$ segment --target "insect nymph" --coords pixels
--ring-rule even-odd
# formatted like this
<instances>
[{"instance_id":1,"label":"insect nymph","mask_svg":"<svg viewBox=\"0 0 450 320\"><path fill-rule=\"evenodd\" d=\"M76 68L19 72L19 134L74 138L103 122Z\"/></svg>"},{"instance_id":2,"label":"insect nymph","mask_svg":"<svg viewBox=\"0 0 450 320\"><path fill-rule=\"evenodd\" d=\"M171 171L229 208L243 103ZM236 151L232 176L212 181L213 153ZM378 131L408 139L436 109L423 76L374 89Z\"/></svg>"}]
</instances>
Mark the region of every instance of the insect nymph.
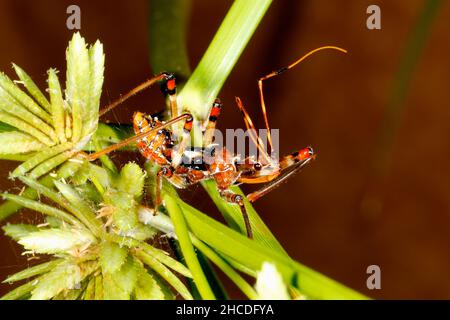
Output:
<instances>
[{"instance_id":1,"label":"insect nymph","mask_svg":"<svg viewBox=\"0 0 450 320\"><path fill-rule=\"evenodd\" d=\"M229 186L245 183L250 184L266 183L264 187L246 196L250 202L255 201L272 190L293 174L297 172L316 156L310 146L283 157L279 160L271 158L259 137L254 132L250 137L257 147L262 156L260 160L252 157L241 159L225 148L214 145L213 140L216 123L222 109L222 105L218 99L213 103L209 116L204 125L203 134L203 146L197 152L198 161L183 161L183 159L192 158L191 151L188 145L193 124L193 116L187 112L178 114L175 77L170 73L162 73L137 87L102 110L101 115L112 109L133 95L157 82L161 81L163 90L167 94L171 112L171 119L165 122L154 116L150 116L140 112L135 112L133 118L133 124L136 135L100 151L86 156L90 161L132 142L136 142L140 152L144 157L160 167L157 177L155 205L161 204L162 179L166 179L177 188L185 188L206 179L214 179L217 184L218 190L223 199L240 207L245 224L248 237L252 238L252 231L242 195L230 191ZM343 49L332 46L325 46L311 51L290 65L269 74L258 80L261 107L267 131L268 148L272 149L272 144L263 93L263 81L280 74L296 65L319 50L330 49L347 52ZM243 115L246 126L251 132L255 129L254 125L241 100L236 98L237 104ZM172 125L184 121L181 137L177 139L172 129Z\"/></svg>"}]
</instances>

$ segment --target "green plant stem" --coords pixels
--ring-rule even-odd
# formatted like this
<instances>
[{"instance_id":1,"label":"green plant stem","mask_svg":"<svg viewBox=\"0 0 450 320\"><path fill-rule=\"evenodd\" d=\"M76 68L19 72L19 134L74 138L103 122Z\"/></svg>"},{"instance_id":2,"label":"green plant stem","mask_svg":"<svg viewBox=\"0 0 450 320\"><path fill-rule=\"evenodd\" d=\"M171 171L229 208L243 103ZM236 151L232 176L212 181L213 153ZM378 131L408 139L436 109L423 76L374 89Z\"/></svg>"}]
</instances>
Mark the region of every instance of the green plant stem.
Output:
<instances>
[{"instance_id":1,"label":"green plant stem","mask_svg":"<svg viewBox=\"0 0 450 320\"><path fill-rule=\"evenodd\" d=\"M186 45L187 27L191 4L191 0L174 0L168 1L154 0L150 0L149 25L150 60L153 72L157 74L166 71L175 73L179 82L184 82L190 75L190 69Z\"/></svg>"},{"instance_id":2,"label":"green plant stem","mask_svg":"<svg viewBox=\"0 0 450 320\"><path fill-rule=\"evenodd\" d=\"M246 296L251 299L258 299L258 295L251 285L243 278L224 260L209 247L194 236L192 239L194 246L206 256L210 260L219 267L219 269L223 271Z\"/></svg>"},{"instance_id":3,"label":"green plant stem","mask_svg":"<svg viewBox=\"0 0 450 320\"><path fill-rule=\"evenodd\" d=\"M180 93L179 101L184 108L192 113L199 121L203 121L208 115L212 102L217 96L224 83L243 51L271 3L271 0L250 1L246 0L236 0L233 4L199 64ZM216 184L212 181L208 181L202 184L232 228L246 232L239 208L225 202L218 193ZM248 201L246 205L255 235L255 240L284 252L282 247ZM194 128L194 142L199 146L201 139L199 135L201 130L195 130L198 126L198 120ZM232 190L241 194L241 190L237 187Z\"/></svg>"},{"instance_id":4,"label":"green plant stem","mask_svg":"<svg viewBox=\"0 0 450 320\"><path fill-rule=\"evenodd\" d=\"M256 299L257 295L254 289L223 259L212 249L201 241L194 235L190 233L190 237L194 246L204 255L222 270L235 284L239 289L251 299ZM170 236L174 235L174 227L172 222L169 217L161 213L155 215L145 207L141 207L140 210L143 223L151 226L161 231Z\"/></svg>"},{"instance_id":5,"label":"green plant stem","mask_svg":"<svg viewBox=\"0 0 450 320\"><path fill-rule=\"evenodd\" d=\"M222 214L230 227L239 232L245 235L246 230L241 211L238 206L227 203L220 195L215 181L211 180L208 180L201 183ZM288 254L273 235L270 230L259 216L249 201L244 196L245 204L254 235L254 240L268 247L283 253ZM232 187L231 190L236 193L243 195L245 195L239 187Z\"/></svg>"},{"instance_id":6,"label":"green plant stem","mask_svg":"<svg viewBox=\"0 0 450 320\"><path fill-rule=\"evenodd\" d=\"M254 271L259 271L263 262L270 262L274 263L286 283L295 285L304 294L313 299L368 299L365 296L315 271L292 260L285 254L249 239L190 206L179 199L176 200L183 211L185 218L190 229L195 236L221 254L231 257L234 261Z\"/></svg>"},{"instance_id":7,"label":"green plant stem","mask_svg":"<svg viewBox=\"0 0 450 320\"><path fill-rule=\"evenodd\" d=\"M197 250L197 255L200 263L207 279L212 289L217 300L229 300L230 298L222 282L217 274L214 269L210 261L203 252L199 250L199 249L195 244L194 240L191 234L191 238L193 243Z\"/></svg>"},{"instance_id":8,"label":"green plant stem","mask_svg":"<svg viewBox=\"0 0 450 320\"><path fill-rule=\"evenodd\" d=\"M212 103L217 96L224 83L240 56L257 27L272 1L268 0L248 1L250 0L236 0L231 7L217 32L203 57L181 92L179 99L183 108L189 111L200 121L205 120L208 116Z\"/></svg>"},{"instance_id":9,"label":"green plant stem","mask_svg":"<svg viewBox=\"0 0 450 320\"><path fill-rule=\"evenodd\" d=\"M185 220L184 219L183 214L176 201L170 195L165 195L164 199L166 206L174 225L175 232L179 241L181 250L185 260L192 274L196 286L203 299L211 300L215 298L214 294L201 267L194 249Z\"/></svg>"}]
</instances>

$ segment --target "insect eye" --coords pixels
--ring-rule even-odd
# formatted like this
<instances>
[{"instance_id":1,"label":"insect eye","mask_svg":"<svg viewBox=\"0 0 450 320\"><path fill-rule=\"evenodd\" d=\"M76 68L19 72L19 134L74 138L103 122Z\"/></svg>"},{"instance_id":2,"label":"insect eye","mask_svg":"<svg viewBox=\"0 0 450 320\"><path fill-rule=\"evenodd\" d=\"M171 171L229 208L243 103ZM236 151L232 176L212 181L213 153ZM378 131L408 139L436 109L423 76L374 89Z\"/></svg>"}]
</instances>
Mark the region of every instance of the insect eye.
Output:
<instances>
[{"instance_id":1,"label":"insect eye","mask_svg":"<svg viewBox=\"0 0 450 320\"><path fill-rule=\"evenodd\" d=\"M256 171L260 171L262 169L262 165L260 163L256 163L254 164L254 168Z\"/></svg>"}]
</instances>

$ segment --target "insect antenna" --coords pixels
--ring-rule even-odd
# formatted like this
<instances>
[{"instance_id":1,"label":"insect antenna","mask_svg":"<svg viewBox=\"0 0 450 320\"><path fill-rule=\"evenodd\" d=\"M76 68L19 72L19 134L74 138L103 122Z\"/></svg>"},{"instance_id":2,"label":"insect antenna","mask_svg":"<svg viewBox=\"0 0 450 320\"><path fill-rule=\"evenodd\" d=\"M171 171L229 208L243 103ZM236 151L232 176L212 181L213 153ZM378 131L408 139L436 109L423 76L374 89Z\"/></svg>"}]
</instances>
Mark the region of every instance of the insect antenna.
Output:
<instances>
[{"instance_id":1,"label":"insect antenna","mask_svg":"<svg viewBox=\"0 0 450 320\"><path fill-rule=\"evenodd\" d=\"M281 68L266 75L262 77L258 80L258 85L260 101L260 105L262 110L264 120L267 133L268 146L269 146L271 152L273 151L273 147L269 124L267 115L266 108L263 91L263 81L279 75L290 69L294 67L312 55L319 51L328 49L335 50L345 53L347 53L346 50L339 47L333 46L323 46L310 51L289 65Z\"/></svg>"}]
</instances>

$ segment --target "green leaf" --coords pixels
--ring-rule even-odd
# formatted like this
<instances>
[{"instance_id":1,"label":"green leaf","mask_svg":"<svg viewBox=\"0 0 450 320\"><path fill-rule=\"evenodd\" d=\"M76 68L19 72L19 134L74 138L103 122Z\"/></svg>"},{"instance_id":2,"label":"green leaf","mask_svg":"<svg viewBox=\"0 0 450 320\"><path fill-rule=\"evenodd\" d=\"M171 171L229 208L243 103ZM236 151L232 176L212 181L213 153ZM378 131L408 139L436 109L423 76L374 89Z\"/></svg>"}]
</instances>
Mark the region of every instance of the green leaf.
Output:
<instances>
[{"instance_id":1,"label":"green leaf","mask_svg":"<svg viewBox=\"0 0 450 320\"><path fill-rule=\"evenodd\" d=\"M137 227L131 230L124 233L124 236L133 238L134 239L141 241L145 241L151 239L156 235L157 232L153 227L142 224L138 224Z\"/></svg>"},{"instance_id":2,"label":"green leaf","mask_svg":"<svg viewBox=\"0 0 450 320\"><path fill-rule=\"evenodd\" d=\"M6 112L0 110L0 121L16 128L34 137L47 146L51 146L55 144L49 137L48 135L32 125L26 122L22 119ZM0 103L2 99L0 96Z\"/></svg>"},{"instance_id":3,"label":"green leaf","mask_svg":"<svg viewBox=\"0 0 450 320\"><path fill-rule=\"evenodd\" d=\"M82 138L83 120L83 116L89 103L91 94L90 93L90 68L89 53L84 38L82 38L79 32L75 32L69 44L66 53L67 68L66 75L66 100L69 104L71 108L72 118L72 141L77 142Z\"/></svg>"},{"instance_id":4,"label":"green leaf","mask_svg":"<svg viewBox=\"0 0 450 320\"><path fill-rule=\"evenodd\" d=\"M69 214L52 206L44 204L38 201L31 200L25 197L9 194L0 194L5 199L16 202L24 207L34 210L48 216L54 217L60 219L69 223L81 229L85 227L80 223L81 222Z\"/></svg>"},{"instance_id":5,"label":"green leaf","mask_svg":"<svg viewBox=\"0 0 450 320\"><path fill-rule=\"evenodd\" d=\"M242 292L252 299L256 299L257 295L254 289L223 259L213 250L193 235L190 235L193 244L197 249L216 265L229 277ZM140 221L153 226L162 232L169 236L174 236L174 227L169 217L163 214L155 214L145 207L140 207L139 213Z\"/></svg>"},{"instance_id":6,"label":"green leaf","mask_svg":"<svg viewBox=\"0 0 450 320\"><path fill-rule=\"evenodd\" d=\"M104 296L103 291L103 278L101 275L97 275L95 278L95 286L94 299L97 300L103 300Z\"/></svg>"},{"instance_id":7,"label":"green leaf","mask_svg":"<svg viewBox=\"0 0 450 320\"><path fill-rule=\"evenodd\" d=\"M103 242L101 246L100 255L100 262L102 269L104 273L113 273L119 270L124 263L127 257L128 251L125 247L122 247L117 244L113 242Z\"/></svg>"},{"instance_id":8,"label":"green leaf","mask_svg":"<svg viewBox=\"0 0 450 320\"><path fill-rule=\"evenodd\" d=\"M126 233L132 230L138 226L137 207L137 203L132 195L110 188L104 194L105 205L106 204L111 207L112 216L113 220L113 224L118 228L120 233Z\"/></svg>"},{"instance_id":9,"label":"green leaf","mask_svg":"<svg viewBox=\"0 0 450 320\"><path fill-rule=\"evenodd\" d=\"M39 165L43 163L47 160L59 154L71 149L74 145L70 142L60 144L52 147L48 147L41 151L19 166L11 173L11 177L17 177L21 175L25 175L29 171Z\"/></svg>"},{"instance_id":10,"label":"green leaf","mask_svg":"<svg viewBox=\"0 0 450 320\"><path fill-rule=\"evenodd\" d=\"M99 191L102 190L101 193L102 193L111 186L111 174L104 168L91 163L89 163L89 165L90 179Z\"/></svg>"},{"instance_id":11,"label":"green leaf","mask_svg":"<svg viewBox=\"0 0 450 320\"><path fill-rule=\"evenodd\" d=\"M82 165L80 169L73 177L72 176L70 182L75 186L85 186L88 179L89 179L90 173L90 167L89 162L85 161Z\"/></svg>"},{"instance_id":12,"label":"green leaf","mask_svg":"<svg viewBox=\"0 0 450 320\"><path fill-rule=\"evenodd\" d=\"M0 300L17 300L22 299L25 297L29 296L30 292L35 288L36 282L37 281L31 281L19 287L18 287L1 297Z\"/></svg>"},{"instance_id":13,"label":"green leaf","mask_svg":"<svg viewBox=\"0 0 450 320\"><path fill-rule=\"evenodd\" d=\"M128 162L130 163L125 164L121 170L119 179L117 180L116 185L118 189L131 195L137 200L142 196L144 189L145 176L146 176L145 172L142 170L138 164L132 162Z\"/></svg>"},{"instance_id":14,"label":"green leaf","mask_svg":"<svg viewBox=\"0 0 450 320\"><path fill-rule=\"evenodd\" d=\"M155 271L157 273L181 295L184 299L188 300L192 300L193 298L191 294L182 281L176 276L164 265L152 256L149 254L141 250L136 250L135 255L138 258L145 264Z\"/></svg>"},{"instance_id":15,"label":"green leaf","mask_svg":"<svg viewBox=\"0 0 450 320\"><path fill-rule=\"evenodd\" d=\"M45 273L50 271L64 261L62 260L64 259L57 259L51 261L39 264L16 273L15 274L8 277L2 282L5 283L11 283L30 278L31 277Z\"/></svg>"},{"instance_id":16,"label":"green leaf","mask_svg":"<svg viewBox=\"0 0 450 320\"><path fill-rule=\"evenodd\" d=\"M102 277L103 282L102 283L102 298L100 299L109 300L128 300L131 298L130 297L124 290L120 288L114 280L112 274L104 274Z\"/></svg>"},{"instance_id":17,"label":"green leaf","mask_svg":"<svg viewBox=\"0 0 450 320\"><path fill-rule=\"evenodd\" d=\"M30 233L19 240L18 243L24 246L26 250L31 250L37 253L48 254L65 253L77 247L85 247L95 242L95 239L91 233L84 231L72 229L73 230L51 229L47 229Z\"/></svg>"},{"instance_id":18,"label":"green leaf","mask_svg":"<svg viewBox=\"0 0 450 320\"><path fill-rule=\"evenodd\" d=\"M91 277L88 281L88 283L85 290L83 294L83 299L86 300L94 300L95 298L95 283L96 277Z\"/></svg>"},{"instance_id":19,"label":"green leaf","mask_svg":"<svg viewBox=\"0 0 450 320\"><path fill-rule=\"evenodd\" d=\"M174 225L175 232L179 241L181 250L187 265L192 274L195 285L199 291L203 299L208 300L215 299L214 294L208 282L201 266L199 262L190 238L188 229L181 210L176 202L176 200L167 194L164 197L165 205L169 213Z\"/></svg>"},{"instance_id":20,"label":"green leaf","mask_svg":"<svg viewBox=\"0 0 450 320\"><path fill-rule=\"evenodd\" d=\"M103 52L103 45L97 40L94 45L89 48L90 79L90 92L89 101L84 113L83 122L84 120L82 136L88 136L94 133L98 125L99 113L100 97L101 95L104 77L103 75L104 71L105 56Z\"/></svg>"},{"instance_id":21,"label":"green leaf","mask_svg":"<svg viewBox=\"0 0 450 320\"><path fill-rule=\"evenodd\" d=\"M48 273L38 278L38 282L32 293L31 300L47 300L52 298L61 292L66 289L72 289L76 287L76 285L80 283L82 279L81 271L78 265L69 262L61 264Z\"/></svg>"},{"instance_id":22,"label":"green leaf","mask_svg":"<svg viewBox=\"0 0 450 320\"><path fill-rule=\"evenodd\" d=\"M8 222L8 224L2 227L2 228L6 235L10 237L14 240L17 241L33 232L35 232L39 230L39 228L34 225L26 224L9 224Z\"/></svg>"},{"instance_id":23,"label":"green leaf","mask_svg":"<svg viewBox=\"0 0 450 320\"><path fill-rule=\"evenodd\" d=\"M152 275L147 272L145 268L141 267L139 271L139 275L134 292L134 294L137 300L165 300L165 295L163 291L156 280L154 279Z\"/></svg>"},{"instance_id":24,"label":"green leaf","mask_svg":"<svg viewBox=\"0 0 450 320\"><path fill-rule=\"evenodd\" d=\"M190 73L189 61L187 53L187 29L191 4L191 0L171 0L171 2L155 0L150 0L149 22L149 26L148 30L150 47L151 48L150 63L154 73L158 74L165 71L169 71L174 73L179 77L186 79L189 77Z\"/></svg>"},{"instance_id":25,"label":"green leaf","mask_svg":"<svg viewBox=\"0 0 450 320\"><path fill-rule=\"evenodd\" d=\"M74 175L81 165L80 161L68 161L58 168L56 175L52 176L48 175L39 180L40 184L46 187L53 186L54 179L64 179ZM0 205L0 222L18 211L22 206L12 201L6 201ZM36 199L38 197L38 193L33 188L27 188L22 192L22 196L32 199Z\"/></svg>"},{"instance_id":26,"label":"green leaf","mask_svg":"<svg viewBox=\"0 0 450 320\"><path fill-rule=\"evenodd\" d=\"M51 122L51 118L49 114L43 109L31 98L10 80L4 73L0 73L0 85L10 96L14 98L14 102L16 102L23 107L29 111L38 118L50 124ZM18 68L15 64L14 66Z\"/></svg>"},{"instance_id":27,"label":"green leaf","mask_svg":"<svg viewBox=\"0 0 450 320\"><path fill-rule=\"evenodd\" d=\"M120 269L113 273L103 273L103 292L105 300L129 300L137 282L139 265L137 263L130 254L122 265Z\"/></svg>"},{"instance_id":28,"label":"green leaf","mask_svg":"<svg viewBox=\"0 0 450 320\"><path fill-rule=\"evenodd\" d=\"M119 288L125 292L127 296L130 296L134 289L137 281L138 275L139 266L135 260L132 255L128 255L126 261L122 265L120 269L112 274L114 282L116 283Z\"/></svg>"},{"instance_id":29,"label":"green leaf","mask_svg":"<svg viewBox=\"0 0 450 320\"><path fill-rule=\"evenodd\" d=\"M48 224L50 228L59 228L63 227L64 223L64 221L62 219L51 216L47 216L46 218L45 216L46 223Z\"/></svg>"},{"instance_id":30,"label":"green leaf","mask_svg":"<svg viewBox=\"0 0 450 320\"><path fill-rule=\"evenodd\" d=\"M213 248L221 254L230 257L236 262L251 270L259 271L264 262L270 262L274 264L286 283L293 284L304 294L314 299L366 299L366 297L307 267L295 262L283 253L264 246L240 234L183 202L182 200L177 199L178 203L182 209L189 227L195 236Z\"/></svg>"},{"instance_id":31,"label":"green leaf","mask_svg":"<svg viewBox=\"0 0 450 320\"><path fill-rule=\"evenodd\" d=\"M244 194L239 187L234 186L230 188L230 190L243 196L252 229L254 236L254 240L270 248L287 254L283 248L257 213L250 202L246 198ZM222 214L229 225L236 230L243 234L246 234L246 230L241 211L239 207L229 203L222 198L218 191L217 184L212 180L203 181L202 184Z\"/></svg>"},{"instance_id":32,"label":"green leaf","mask_svg":"<svg viewBox=\"0 0 450 320\"><path fill-rule=\"evenodd\" d=\"M79 288L67 289L66 289L60 292L58 295L54 296L52 300L77 300L86 289L87 283L88 282L84 281L80 284Z\"/></svg>"},{"instance_id":33,"label":"green leaf","mask_svg":"<svg viewBox=\"0 0 450 320\"><path fill-rule=\"evenodd\" d=\"M20 132L16 131L12 131L8 132L4 132L0 133L0 154L14 154L23 153L40 150L45 146L40 141L33 137L25 133Z\"/></svg>"},{"instance_id":34,"label":"green leaf","mask_svg":"<svg viewBox=\"0 0 450 320\"><path fill-rule=\"evenodd\" d=\"M49 112L53 111L52 110L50 106L50 104L47 99L30 77L25 71L15 64L13 62L13 67L15 70L20 80L21 80L25 87L31 95L43 108Z\"/></svg>"},{"instance_id":35,"label":"green leaf","mask_svg":"<svg viewBox=\"0 0 450 320\"><path fill-rule=\"evenodd\" d=\"M207 118L212 103L217 96L222 86L241 54L272 1L268 0L251 1L245 0L235 0L232 5L226 16L201 60L181 92L179 99L184 107L194 115L197 119L201 121Z\"/></svg>"},{"instance_id":36,"label":"green leaf","mask_svg":"<svg viewBox=\"0 0 450 320\"><path fill-rule=\"evenodd\" d=\"M15 127L2 122L0 122L0 131L1 133L6 132L15 131L16 129Z\"/></svg>"},{"instance_id":37,"label":"green leaf","mask_svg":"<svg viewBox=\"0 0 450 320\"><path fill-rule=\"evenodd\" d=\"M100 234L102 229L101 222L97 219L93 210L83 199L77 191L73 189L69 184L63 183L59 181L54 181L54 184L64 197L71 205L69 209L72 213L90 229L96 236Z\"/></svg>"},{"instance_id":38,"label":"green leaf","mask_svg":"<svg viewBox=\"0 0 450 320\"><path fill-rule=\"evenodd\" d=\"M57 73L55 69L48 69L48 88L50 96L52 121L55 131L60 143L66 142L65 129L65 117L64 102L61 88Z\"/></svg>"}]
</instances>

